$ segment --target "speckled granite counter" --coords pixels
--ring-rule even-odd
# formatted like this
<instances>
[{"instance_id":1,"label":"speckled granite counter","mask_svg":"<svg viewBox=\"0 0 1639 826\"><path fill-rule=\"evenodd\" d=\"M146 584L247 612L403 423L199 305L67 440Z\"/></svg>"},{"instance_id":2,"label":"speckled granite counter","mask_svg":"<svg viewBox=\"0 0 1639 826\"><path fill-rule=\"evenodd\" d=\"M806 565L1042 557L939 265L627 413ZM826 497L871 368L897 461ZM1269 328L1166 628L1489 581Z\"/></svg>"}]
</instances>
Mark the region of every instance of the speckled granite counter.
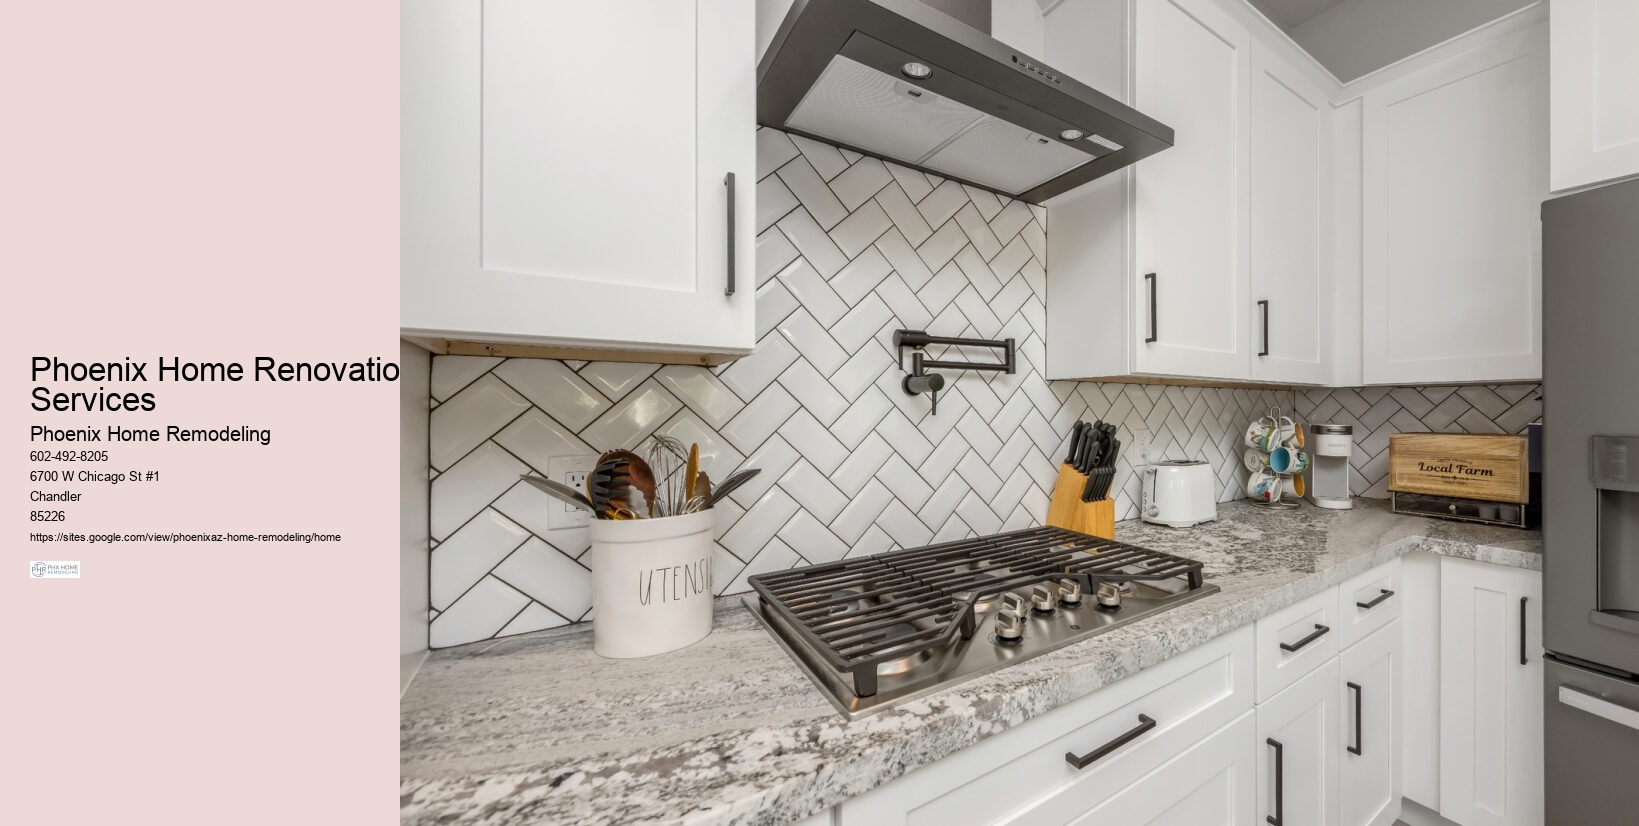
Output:
<instances>
[{"instance_id":1,"label":"speckled granite counter","mask_svg":"<svg viewBox=\"0 0 1639 826\"><path fill-rule=\"evenodd\" d=\"M1266 510L1244 502L1220 506L1219 521L1184 531L1126 521L1118 526L1117 539L1204 561L1207 575L1223 592L966 683L946 692L850 723L840 716L734 597L720 604L716 628L709 637L686 650L640 660L603 660L591 651L589 627L553 631L434 652L401 701L401 817L405 824L784 823L819 811L1268 614L1398 555L1419 550L1536 570L1542 566L1540 533L1394 515L1381 503L1362 501L1354 511Z\"/></svg>"}]
</instances>

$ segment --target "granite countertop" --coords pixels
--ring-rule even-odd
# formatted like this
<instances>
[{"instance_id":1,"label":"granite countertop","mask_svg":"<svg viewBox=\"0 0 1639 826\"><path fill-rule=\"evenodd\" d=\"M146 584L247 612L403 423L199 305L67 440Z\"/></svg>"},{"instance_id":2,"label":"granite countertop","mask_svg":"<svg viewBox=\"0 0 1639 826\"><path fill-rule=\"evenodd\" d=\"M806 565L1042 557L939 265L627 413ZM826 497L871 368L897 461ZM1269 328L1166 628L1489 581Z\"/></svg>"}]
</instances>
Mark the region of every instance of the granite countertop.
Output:
<instances>
[{"instance_id":1,"label":"granite countertop","mask_svg":"<svg viewBox=\"0 0 1639 826\"><path fill-rule=\"evenodd\" d=\"M1397 515L1370 499L1347 511L1264 509L1244 501L1219 505L1219 520L1184 531L1132 521L1117 524L1117 539L1204 561L1206 575L1222 592L910 703L853 722L842 718L734 596L720 601L714 633L685 650L638 660L607 660L592 653L588 626L560 629L433 652L401 701L401 822L408 824L608 824L625 823L780 824L815 813L1257 619L1398 555L1418 550L1535 570L1541 569L1541 533Z\"/></svg>"}]
</instances>

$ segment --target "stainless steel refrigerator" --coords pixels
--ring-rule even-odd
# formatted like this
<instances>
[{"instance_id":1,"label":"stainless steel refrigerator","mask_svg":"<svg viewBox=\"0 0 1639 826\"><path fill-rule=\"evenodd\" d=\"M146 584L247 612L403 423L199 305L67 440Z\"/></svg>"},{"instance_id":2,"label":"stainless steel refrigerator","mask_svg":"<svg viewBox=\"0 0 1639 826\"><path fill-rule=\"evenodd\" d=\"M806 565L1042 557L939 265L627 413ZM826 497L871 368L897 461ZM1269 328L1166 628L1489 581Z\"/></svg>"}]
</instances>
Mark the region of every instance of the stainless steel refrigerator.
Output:
<instances>
[{"instance_id":1,"label":"stainless steel refrigerator","mask_svg":"<svg viewBox=\"0 0 1639 826\"><path fill-rule=\"evenodd\" d=\"M1639 824L1639 181L1629 181L1550 200L1543 204L1544 455L1543 462L1544 591L1546 823L1551 824Z\"/></svg>"}]
</instances>

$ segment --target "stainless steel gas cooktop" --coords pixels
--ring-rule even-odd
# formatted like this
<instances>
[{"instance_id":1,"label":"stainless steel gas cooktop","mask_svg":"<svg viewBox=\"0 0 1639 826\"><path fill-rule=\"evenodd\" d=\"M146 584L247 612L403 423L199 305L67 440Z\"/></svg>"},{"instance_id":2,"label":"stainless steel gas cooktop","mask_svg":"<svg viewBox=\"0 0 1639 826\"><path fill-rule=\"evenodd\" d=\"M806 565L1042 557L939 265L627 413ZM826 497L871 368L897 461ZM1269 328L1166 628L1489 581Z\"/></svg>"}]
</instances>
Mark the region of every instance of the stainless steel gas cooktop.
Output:
<instances>
[{"instance_id":1,"label":"stainless steel gas cooktop","mask_svg":"<svg viewBox=\"0 0 1639 826\"><path fill-rule=\"evenodd\" d=\"M851 719L935 692L1009 664L1019 662L1220 591L1204 581L1200 562L1050 526L749 577L755 592L744 597L747 606L844 715Z\"/></svg>"}]
</instances>

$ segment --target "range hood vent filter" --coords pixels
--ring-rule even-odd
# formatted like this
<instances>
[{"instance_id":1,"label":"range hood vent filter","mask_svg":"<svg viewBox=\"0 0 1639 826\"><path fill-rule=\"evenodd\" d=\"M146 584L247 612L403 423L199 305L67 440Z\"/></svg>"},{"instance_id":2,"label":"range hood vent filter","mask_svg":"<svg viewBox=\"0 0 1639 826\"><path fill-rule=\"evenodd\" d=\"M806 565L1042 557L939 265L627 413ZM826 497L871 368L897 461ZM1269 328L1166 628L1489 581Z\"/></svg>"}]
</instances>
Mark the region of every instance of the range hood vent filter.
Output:
<instances>
[{"instance_id":1,"label":"range hood vent filter","mask_svg":"<svg viewBox=\"0 0 1639 826\"><path fill-rule=\"evenodd\" d=\"M1173 130L1110 98L915 0L796 0L759 64L758 122L1037 204L1172 145ZM904 71L910 65L928 68L928 73Z\"/></svg>"}]
</instances>

